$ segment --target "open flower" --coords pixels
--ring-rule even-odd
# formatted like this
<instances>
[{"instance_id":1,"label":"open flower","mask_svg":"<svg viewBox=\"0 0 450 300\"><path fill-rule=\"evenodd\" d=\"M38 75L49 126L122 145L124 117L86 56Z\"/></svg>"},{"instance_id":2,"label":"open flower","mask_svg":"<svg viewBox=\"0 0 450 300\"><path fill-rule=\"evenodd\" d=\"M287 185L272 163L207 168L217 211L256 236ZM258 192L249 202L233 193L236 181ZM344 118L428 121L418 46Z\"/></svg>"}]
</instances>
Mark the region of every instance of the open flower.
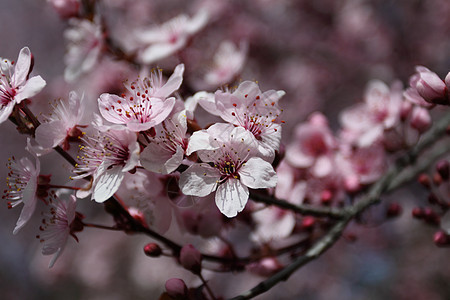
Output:
<instances>
[{"instance_id":1,"label":"open flower","mask_svg":"<svg viewBox=\"0 0 450 300\"><path fill-rule=\"evenodd\" d=\"M42 123L36 130L36 140L43 148L53 148L62 143L65 150L69 150L69 141L77 140L81 136L82 132L78 127L80 121L83 116L85 109L84 97L79 97L73 90L69 95L69 100L68 107L63 101L59 100L53 107L53 111L49 116L45 116L46 122Z\"/></svg>"},{"instance_id":2,"label":"open flower","mask_svg":"<svg viewBox=\"0 0 450 300\"><path fill-rule=\"evenodd\" d=\"M67 52L65 56L66 70L65 68L64 77L66 81L71 82L75 80L82 74L89 72L96 64L99 59L103 45L103 34L98 18L93 22L86 20L82 20L73 18L69 20L70 27L65 31L64 35L67 42Z\"/></svg>"},{"instance_id":3,"label":"open flower","mask_svg":"<svg viewBox=\"0 0 450 300\"><path fill-rule=\"evenodd\" d=\"M176 170L183 160L188 141L186 137L187 125L186 114L186 110L182 110L174 113L159 125L155 126L155 136L147 135L146 136L150 142L141 154L141 164L146 169L157 173L168 174Z\"/></svg>"},{"instance_id":4,"label":"open flower","mask_svg":"<svg viewBox=\"0 0 450 300\"><path fill-rule=\"evenodd\" d=\"M15 104L19 104L23 100L33 96L42 90L46 83L39 75L28 79L30 73L32 68L32 55L30 49L27 47L23 47L19 53L18 59L15 65L7 59L2 60L0 63L0 124L6 120L7 120L13 109Z\"/></svg>"},{"instance_id":5,"label":"open flower","mask_svg":"<svg viewBox=\"0 0 450 300\"><path fill-rule=\"evenodd\" d=\"M278 117L282 111L278 106L278 101L286 92L271 90L262 93L257 84L251 81L243 81L233 93L228 92L216 91L215 96L216 108L222 119L230 123L241 126L252 134L257 144L261 157L270 162L274 160L275 151L279 149L281 138L281 122Z\"/></svg>"},{"instance_id":6,"label":"open flower","mask_svg":"<svg viewBox=\"0 0 450 300\"><path fill-rule=\"evenodd\" d=\"M189 39L196 33L205 26L208 20L208 15L206 11L199 11L194 17L190 18L186 15L183 14L176 17L159 26L148 29L143 29L135 31L136 39L143 44L144 48L139 56L141 61L146 64L150 64L171 55L185 47Z\"/></svg>"},{"instance_id":7,"label":"open flower","mask_svg":"<svg viewBox=\"0 0 450 300\"><path fill-rule=\"evenodd\" d=\"M49 264L49 269L53 266L65 247L69 235L72 234L76 240L76 238L71 228L76 216L76 198L74 195L70 195L67 199L56 198L51 201L49 205L50 207L50 212L46 216L40 229L42 232L38 237L43 244L42 255L54 255Z\"/></svg>"},{"instance_id":8,"label":"open flower","mask_svg":"<svg viewBox=\"0 0 450 300\"><path fill-rule=\"evenodd\" d=\"M144 131L161 123L171 112L175 104L175 97L166 98L179 88L182 82L184 69L184 65L180 64L175 68L174 72L165 84L163 80L161 70L155 71L151 74L150 78L139 79L129 85L125 85L130 95L123 94L122 97L107 93L100 95L98 102L101 115L108 121L117 124L126 125L129 130L136 131Z\"/></svg>"},{"instance_id":9,"label":"open flower","mask_svg":"<svg viewBox=\"0 0 450 300\"><path fill-rule=\"evenodd\" d=\"M96 202L104 202L114 194L118 189L124 177L125 173L133 169L137 166L139 159L139 145L137 141L136 133L126 130L111 130L103 132L99 132L97 137L85 136L82 139L84 144L80 146L81 155L77 156L81 161L76 167L75 171L78 175L72 178L76 179L89 176L93 176L92 197Z\"/></svg>"},{"instance_id":10,"label":"open flower","mask_svg":"<svg viewBox=\"0 0 450 300\"><path fill-rule=\"evenodd\" d=\"M190 138L187 152L187 156L196 151L203 163L196 163L190 166L180 177L180 188L184 194L203 197L215 191L215 202L220 211L228 217L233 217L243 210L248 200L249 194L248 188L258 189L276 187L277 177L272 165L257 156L256 144L251 133L241 127L236 127L232 125L218 123L205 130L195 132Z\"/></svg>"},{"instance_id":11,"label":"open flower","mask_svg":"<svg viewBox=\"0 0 450 300\"><path fill-rule=\"evenodd\" d=\"M205 81L210 85L216 87L231 82L239 73L243 67L247 51L248 45L245 43L241 43L239 50L232 42L228 41L223 41L220 45L218 50L214 57L214 66L205 76Z\"/></svg>"},{"instance_id":12,"label":"open flower","mask_svg":"<svg viewBox=\"0 0 450 300\"><path fill-rule=\"evenodd\" d=\"M336 142L332 133L328 126L328 122L324 116L319 113L315 113L309 118L308 122L301 124L296 127L294 141L286 148L286 159L292 166L300 168L310 168L313 175L320 177L326 176L332 171L334 158L333 151L336 147Z\"/></svg>"},{"instance_id":13,"label":"open flower","mask_svg":"<svg viewBox=\"0 0 450 300\"><path fill-rule=\"evenodd\" d=\"M28 140L27 150L37 159L34 165L29 158L23 157L17 162L13 156L9 161L7 166L9 170L7 181L8 188L5 192L5 194L2 198L8 200L8 207L11 208L23 203L24 204L19 218L14 229L13 233L17 234L22 227L26 224L34 213L37 201L38 178L40 171L40 162L30 145L30 139Z\"/></svg>"}]
</instances>

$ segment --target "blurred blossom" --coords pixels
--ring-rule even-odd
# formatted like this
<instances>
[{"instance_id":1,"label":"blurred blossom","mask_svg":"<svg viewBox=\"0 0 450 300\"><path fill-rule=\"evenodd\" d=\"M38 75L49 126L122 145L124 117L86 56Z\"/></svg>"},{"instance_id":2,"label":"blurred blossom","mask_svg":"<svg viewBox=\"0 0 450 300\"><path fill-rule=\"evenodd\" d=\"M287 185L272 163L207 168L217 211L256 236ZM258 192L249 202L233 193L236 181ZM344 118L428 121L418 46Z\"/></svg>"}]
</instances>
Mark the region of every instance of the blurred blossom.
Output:
<instances>
[{"instance_id":1,"label":"blurred blossom","mask_svg":"<svg viewBox=\"0 0 450 300\"><path fill-rule=\"evenodd\" d=\"M184 14L182 14L174 18L159 26L155 26L151 28L136 30L135 33L136 39L142 44L143 50L141 51L139 56L141 61L145 64L150 64L169 56L185 47L191 37L205 26L208 20L208 15L206 11L200 10L191 18Z\"/></svg>"},{"instance_id":2,"label":"blurred blossom","mask_svg":"<svg viewBox=\"0 0 450 300\"><path fill-rule=\"evenodd\" d=\"M103 32L98 20L93 21L74 19L70 19L69 22L70 27L65 31L64 36L67 42L67 52L65 56L66 70L65 68L64 77L67 82L73 82L83 74L87 73L92 70L100 58L100 56L103 46Z\"/></svg>"}]
</instances>

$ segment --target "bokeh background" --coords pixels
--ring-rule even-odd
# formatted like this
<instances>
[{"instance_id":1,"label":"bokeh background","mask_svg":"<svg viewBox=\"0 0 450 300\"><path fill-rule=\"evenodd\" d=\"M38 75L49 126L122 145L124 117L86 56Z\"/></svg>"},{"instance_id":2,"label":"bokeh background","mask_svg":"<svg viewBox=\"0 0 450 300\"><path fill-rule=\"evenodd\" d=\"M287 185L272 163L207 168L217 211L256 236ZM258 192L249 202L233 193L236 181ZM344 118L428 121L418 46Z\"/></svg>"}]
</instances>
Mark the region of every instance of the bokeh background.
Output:
<instances>
[{"instance_id":1,"label":"bokeh background","mask_svg":"<svg viewBox=\"0 0 450 300\"><path fill-rule=\"evenodd\" d=\"M192 15L200 8L207 7L213 14L212 20L187 49L185 83L193 87L198 85L204 69L190 66L206 65L221 41L227 39L237 43L244 40L249 44L247 59L241 75L242 79L258 80L263 90L281 89L287 92L280 104L285 108L283 142L288 142L294 127L314 111L322 111L329 119L333 129L338 130L339 111L361 100L366 83L371 79L380 79L389 84L398 78L406 85L415 65L424 65L444 77L450 68L450 2L446 0L320 0L188 1L104 0L100 6L113 35L119 40L129 26L159 24L183 12ZM343 238L321 258L311 263L258 299L450 299L450 276L449 249L435 247L432 241L433 230L411 218L411 208L426 202L426 192L416 185L411 185L383 199L386 204L394 200L403 206L403 214L396 219L384 221L385 204L375 207L365 214L365 226L350 226ZM79 234L80 243L70 240L61 258L52 269L46 268L50 258L40 255L41 247L35 237L39 216L16 236L11 233L21 210L8 210L5 202L0 208L0 299L158 299L167 278L182 277L190 284L200 283L169 258L152 259L145 256L141 248L151 240L142 236L130 236L120 232L108 232L92 229ZM96 76L102 76L101 69L113 61L106 57L89 76L71 85L63 83L65 43L64 31L68 26L45 0L0 0L0 56L15 60L20 49L29 46L35 58L34 73L42 76L48 84L45 90L34 99L33 110L36 114L44 112L48 102L60 97L67 98L68 90L86 91L93 102L102 91L94 86ZM220 274L206 273L214 290L226 297L231 297L253 286L264 278L247 274ZM0 156L5 163L0 165L0 180L5 182L7 157L25 155L25 137L17 134L12 123L0 124ZM61 158L52 154L42 160L42 174L50 174L63 183L69 180L70 168ZM99 223L112 224L99 205L80 203L80 209L87 217ZM118 79L136 71L123 66L114 65ZM160 66L170 69L176 64L175 60L168 59L161 62ZM170 232L175 238L188 240L192 237Z\"/></svg>"}]
</instances>

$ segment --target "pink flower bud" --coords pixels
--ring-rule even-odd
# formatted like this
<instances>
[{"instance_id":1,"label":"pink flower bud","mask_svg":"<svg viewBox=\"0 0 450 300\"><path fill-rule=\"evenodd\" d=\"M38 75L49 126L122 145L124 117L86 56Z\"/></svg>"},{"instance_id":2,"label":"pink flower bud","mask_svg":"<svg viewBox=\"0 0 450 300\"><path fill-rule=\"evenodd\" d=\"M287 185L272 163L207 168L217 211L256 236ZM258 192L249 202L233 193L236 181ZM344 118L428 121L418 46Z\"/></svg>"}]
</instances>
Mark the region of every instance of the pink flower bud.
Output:
<instances>
[{"instance_id":1,"label":"pink flower bud","mask_svg":"<svg viewBox=\"0 0 450 300\"><path fill-rule=\"evenodd\" d=\"M431 117L427 109L417 106L412 111L410 124L412 128L416 129L419 133L422 133L429 129L431 125L432 121L431 122Z\"/></svg>"},{"instance_id":2,"label":"pink flower bud","mask_svg":"<svg viewBox=\"0 0 450 300\"><path fill-rule=\"evenodd\" d=\"M78 0L50 0L50 3L57 12L61 18L66 19L73 17L77 17L78 15L80 5L80 1Z\"/></svg>"},{"instance_id":3,"label":"pink flower bud","mask_svg":"<svg viewBox=\"0 0 450 300\"><path fill-rule=\"evenodd\" d=\"M399 216L402 212L402 207L397 203L391 203L388 207L387 211L386 212L386 216L389 218L391 218Z\"/></svg>"},{"instance_id":4,"label":"pink flower bud","mask_svg":"<svg viewBox=\"0 0 450 300\"><path fill-rule=\"evenodd\" d=\"M450 236L446 234L446 233L442 231L439 231L435 233L433 237L434 243L439 247L446 247L450 246Z\"/></svg>"},{"instance_id":5,"label":"pink flower bud","mask_svg":"<svg viewBox=\"0 0 450 300\"><path fill-rule=\"evenodd\" d=\"M416 67L419 77L416 83L416 89L420 96L422 96L427 102L437 104L449 104L449 101L447 93L447 87L443 80L439 78L437 74L431 71L424 67Z\"/></svg>"},{"instance_id":6,"label":"pink flower bud","mask_svg":"<svg viewBox=\"0 0 450 300\"><path fill-rule=\"evenodd\" d=\"M201 270L201 258L202 260L201 254L193 245L189 244L187 244L181 249L179 259L181 264L185 269L189 270L195 274L199 274Z\"/></svg>"},{"instance_id":7,"label":"pink flower bud","mask_svg":"<svg viewBox=\"0 0 450 300\"><path fill-rule=\"evenodd\" d=\"M187 287L185 283L182 279L176 278L172 278L168 280L167 280L165 284L165 288L168 295L173 298L178 299L186 299L188 291Z\"/></svg>"},{"instance_id":8,"label":"pink flower bud","mask_svg":"<svg viewBox=\"0 0 450 300\"><path fill-rule=\"evenodd\" d=\"M307 216L302 219L301 226L304 229L309 230L313 229L314 226L316 222L315 218L310 216Z\"/></svg>"},{"instance_id":9,"label":"pink flower bud","mask_svg":"<svg viewBox=\"0 0 450 300\"><path fill-rule=\"evenodd\" d=\"M273 257L266 257L259 261L254 263L249 264L246 268L247 268L247 270L253 273L261 276L268 277L274 274L282 269L283 267L277 259Z\"/></svg>"},{"instance_id":10,"label":"pink flower bud","mask_svg":"<svg viewBox=\"0 0 450 300\"><path fill-rule=\"evenodd\" d=\"M446 160L442 160L438 162L436 166L437 171L443 180L448 180L450 176L450 165L448 161Z\"/></svg>"},{"instance_id":11,"label":"pink flower bud","mask_svg":"<svg viewBox=\"0 0 450 300\"><path fill-rule=\"evenodd\" d=\"M428 175L424 173L420 174L418 178L418 182L423 186L428 189L430 189L431 185L431 183L430 179Z\"/></svg>"},{"instance_id":12,"label":"pink flower bud","mask_svg":"<svg viewBox=\"0 0 450 300\"><path fill-rule=\"evenodd\" d=\"M415 207L412 211L412 216L417 219L422 219L424 216L424 211L423 209L419 207Z\"/></svg>"},{"instance_id":13,"label":"pink flower bud","mask_svg":"<svg viewBox=\"0 0 450 300\"><path fill-rule=\"evenodd\" d=\"M154 243L150 243L144 246L144 252L147 256L152 257L158 257L162 254L162 250L158 244Z\"/></svg>"}]
</instances>

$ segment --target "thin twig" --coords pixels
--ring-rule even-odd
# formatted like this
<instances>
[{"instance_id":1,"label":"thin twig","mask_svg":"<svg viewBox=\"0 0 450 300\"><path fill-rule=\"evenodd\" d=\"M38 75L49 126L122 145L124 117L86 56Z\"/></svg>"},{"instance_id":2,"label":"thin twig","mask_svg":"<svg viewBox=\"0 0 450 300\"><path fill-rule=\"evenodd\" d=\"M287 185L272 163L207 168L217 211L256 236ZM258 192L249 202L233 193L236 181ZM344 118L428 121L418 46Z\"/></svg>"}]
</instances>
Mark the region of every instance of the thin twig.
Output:
<instances>
[{"instance_id":1,"label":"thin twig","mask_svg":"<svg viewBox=\"0 0 450 300\"><path fill-rule=\"evenodd\" d=\"M321 217L329 217L337 219L343 218L345 215L345 211L336 208L330 207L326 207L307 205L296 205L285 200L275 198L271 196L262 194L257 192L251 191L250 193L250 197L253 201L267 204L268 205L273 205L282 208L287 209L300 214Z\"/></svg>"}]
</instances>

